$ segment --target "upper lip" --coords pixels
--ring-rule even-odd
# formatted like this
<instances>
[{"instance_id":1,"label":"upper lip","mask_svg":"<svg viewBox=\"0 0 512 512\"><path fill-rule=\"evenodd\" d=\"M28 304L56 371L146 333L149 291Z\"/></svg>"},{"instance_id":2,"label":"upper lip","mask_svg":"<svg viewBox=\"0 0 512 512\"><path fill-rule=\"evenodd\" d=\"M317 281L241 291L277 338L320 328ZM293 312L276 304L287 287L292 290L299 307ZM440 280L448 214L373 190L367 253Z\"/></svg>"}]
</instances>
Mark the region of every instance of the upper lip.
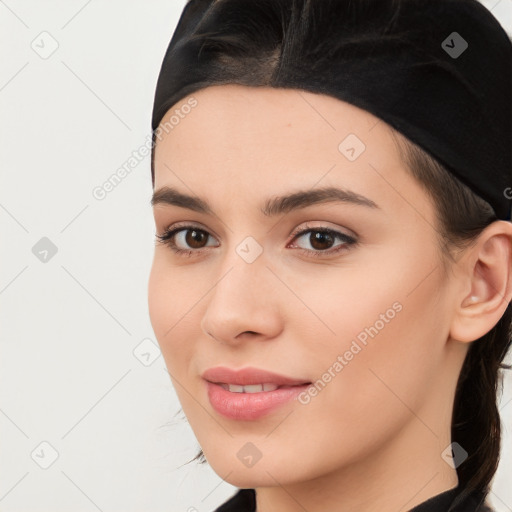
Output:
<instances>
[{"instance_id":1,"label":"upper lip","mask_svg":"<svg viewBox=\"0 0 512 512\"><path fill-rule=\"evenodd\" d=\"M202 378L213 383L218 383L242 385L250 385L270 383L280 386L290 386L311 383L305 379L297 379L285 376L261 369L250 367L246 367L238 370L219 366L210 368L203 372Z\"/></svg>"}]
</instances>

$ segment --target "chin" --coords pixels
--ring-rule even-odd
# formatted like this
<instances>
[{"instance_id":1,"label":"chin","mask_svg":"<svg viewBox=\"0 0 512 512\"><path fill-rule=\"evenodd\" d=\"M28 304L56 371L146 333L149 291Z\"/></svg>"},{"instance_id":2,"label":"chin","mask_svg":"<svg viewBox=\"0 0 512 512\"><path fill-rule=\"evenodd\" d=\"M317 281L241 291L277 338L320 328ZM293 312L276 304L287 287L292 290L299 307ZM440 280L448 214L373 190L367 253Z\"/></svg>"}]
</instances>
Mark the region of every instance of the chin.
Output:
<instances>
[{"instance_id":1,"label":"chin","mask_svg":"<svg viewBox=\"0 0 512 512\"><path fill-rule=\"evenodd\" d=\"M235 487L242 488L274 487L277 485L287 485L291 483L284 475L279 472L267 471L262 466L258 469L254 468L234 468L228 465L221 465L216 467L212 465L212 468L219 477Z\"/></svg>"},{"instance_id":2,"label":"chin","mask_svg":"<svg viewBox=\"0 0 512 512\"><path fill-rule=\"evenodd\" d=\"M240 449L239 444L242 448L246 443L242 442L237 442L233 450L227 449L225 444L217 450L216 448L208 451L204 448L202 449L209 464L216 474L230 484L240 488L271 487L278 485L288 485L298 481L307 480L308 474L296 474L290 469L289 459L284 453L274 452L273 456L263 456L251 465L251 461L244 462L244 453L250 452L250 450L241 453L239 458ZM295 468L298 472L305 465L297 466Z\"/></svg>"}]
</instances>

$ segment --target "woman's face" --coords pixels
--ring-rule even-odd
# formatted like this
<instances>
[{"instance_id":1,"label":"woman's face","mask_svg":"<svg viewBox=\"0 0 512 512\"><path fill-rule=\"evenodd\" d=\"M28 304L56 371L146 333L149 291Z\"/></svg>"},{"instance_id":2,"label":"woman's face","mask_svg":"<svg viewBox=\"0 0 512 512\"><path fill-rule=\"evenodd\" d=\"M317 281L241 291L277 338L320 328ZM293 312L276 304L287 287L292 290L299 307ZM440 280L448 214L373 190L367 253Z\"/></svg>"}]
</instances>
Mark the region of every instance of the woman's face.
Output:
<instances>
[{"instance_id":1,"label":"woman's face","mask_svg":"<svg viewBox=\"0 0 512 512\"><path fill-rule=\"evenodd\" d=\"M416 456L439 459L448 443L451 406L462 344L449 343L451 284L443 274L437 247L433 205L419 184L406 172L387 126L371 114L332 97L293 90L224 85L206 88L194 94L193 108L183 107L189 98L174 106L161 123L175 115L172 125L156 144L154 215L157 233L168 241L157 243L149 283L149 305L152 324L182 407L209 463L220 476L240 487L284 485L312 479L358 465L389 463L391 455L416 464ZM309 385L272 391L207 384L203 372L216 367L262 369ZM202 208L191 209L166 187L201 201ZM351 191L336 197L320 191L330 188ZM213 382L237 380L231 376L208 375ZM255 375L256 382L271 384L280 379ZM164 232L189 225L170 238ZM304 197L286 200L281 199L300 192ZM171 244L191 254L173 252Z\"/></svg>"}]
</instances>

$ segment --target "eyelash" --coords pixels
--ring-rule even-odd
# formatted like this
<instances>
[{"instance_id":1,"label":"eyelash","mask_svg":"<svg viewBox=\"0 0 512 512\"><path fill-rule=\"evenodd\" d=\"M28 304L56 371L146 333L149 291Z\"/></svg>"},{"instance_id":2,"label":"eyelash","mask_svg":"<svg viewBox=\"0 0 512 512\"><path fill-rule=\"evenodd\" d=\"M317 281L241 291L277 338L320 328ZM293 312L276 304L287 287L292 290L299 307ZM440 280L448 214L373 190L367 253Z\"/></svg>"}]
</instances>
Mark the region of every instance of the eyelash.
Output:
<instances>
[{"instance_id":1,"label":"eyelash","mask_svg":"<svg viewBox=\"0 0 512 512\"><path fill-rule=\"evenodd\" d=\"M343 243L333 249L321 250L313 250L298 248L298 251L308 256L321 257L327 254L331 256L349 248L357 243L357 240L350 236L332 229L323 227L312 227L306 224L306 228L292 233L293 238L292 241L307 233L316 232L331 235L333 238L341 240ZM179 249L173 239L176 234L182 231L194 230L203 232L211 236L206 230L193 225L182 225L167 230L161 235L156 235L158 242L169 246L174 253L181 257L190 257L205 250L204 248L191 250Z\"/></svg>"}]
</instances>

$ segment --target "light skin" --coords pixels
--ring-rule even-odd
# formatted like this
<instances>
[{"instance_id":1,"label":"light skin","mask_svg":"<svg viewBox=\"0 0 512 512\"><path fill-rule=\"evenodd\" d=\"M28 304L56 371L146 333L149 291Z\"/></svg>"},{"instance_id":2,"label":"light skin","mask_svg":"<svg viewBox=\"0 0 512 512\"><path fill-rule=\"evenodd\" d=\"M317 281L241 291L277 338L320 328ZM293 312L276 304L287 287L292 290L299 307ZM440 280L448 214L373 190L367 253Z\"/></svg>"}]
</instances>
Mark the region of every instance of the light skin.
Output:
<instances>
[{"instance_id":1,"label":"light skin","mask_svg":"<svg viewBox=\"0 0 512 512\"><path fill-rule=\"evenodd\" d=\"M300 91L225 85L209 87L193 94L199 104L157 143L155 157L155 192L170 187L208 202L213 213L198 212L162 201L153 206L157 236L178 224L191 224L207 233L195 244L190 229L173 237L179 248L195 251L189 257L174 254L170 246L157 241L149 283L149 308L152 325L182 407L210 465L218 475L236 487L256 489L258 512L283 511L403 512L458 484L456 472L440 455L450 443L450 423L456 383L468 346L495 326L512 298L512 224L497 220L482 233L475 244L460 253L445 275L438 246L434 207L425 191L406 171L387 125L371 114L332 97ZM315 383L350 347L353 340L397 302L403 306L306 406L294 400L256 421L238 421L220 416L210 405L201 373L212 366L256 367ZM260 211L267 200L302 190L311 191L325 187L346 188L376 203L376 207L333 200L271 216ZM367 148L352 162L337 147L350 134L355 134ZM235 249L245 238L254 237L263 252L250 264ZM326 227L356 239L351 246L336 236L316 246L311 236ZM248 441L257 447L262 459L249 468L236 455ZM314 230L293 237L294 231Z\"/></svg>"}]
</instances>

